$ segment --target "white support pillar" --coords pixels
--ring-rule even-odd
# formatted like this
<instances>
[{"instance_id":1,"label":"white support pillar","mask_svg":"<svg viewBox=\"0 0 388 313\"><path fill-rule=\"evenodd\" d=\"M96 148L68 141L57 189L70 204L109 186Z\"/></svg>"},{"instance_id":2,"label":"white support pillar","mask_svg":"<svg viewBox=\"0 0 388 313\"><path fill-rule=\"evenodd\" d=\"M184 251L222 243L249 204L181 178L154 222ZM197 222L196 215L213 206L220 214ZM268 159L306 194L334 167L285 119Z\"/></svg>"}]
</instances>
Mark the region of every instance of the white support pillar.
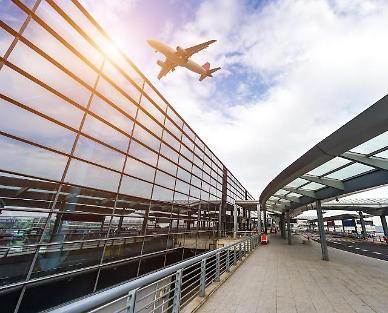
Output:
<instances>
[{"instance_id":1,"label":"white support pillar","mask_svg":"<svg viewBox=\"0 0 388 313\"><path fill-rule=\"evenodd\" d=\"M237 239L237 206L235 202L234 201L233 217L234 224L233 233L233 238Z\"/></svg>"},{"instance_id":2,"label":"white support pillar","mask_svg":"<svg viewBox=\"0 0 388 313\"><path fill-rule=\"evenodd\" d=\"M261 209L260 204L257 204L257 225L258 233L261 234Z\"/></svg>"},{"instance_id":3,"label":"white support pillar","mask_svg":"<svg viewBox=\"0 0 388 313\"><path fill-rule=\"evenodd\" d=\"M288 210L286 213L287 230L287 235L288 245L291 245L292 243L291 226L290 217L290 213Z\"/></svg>"}]
</instances>

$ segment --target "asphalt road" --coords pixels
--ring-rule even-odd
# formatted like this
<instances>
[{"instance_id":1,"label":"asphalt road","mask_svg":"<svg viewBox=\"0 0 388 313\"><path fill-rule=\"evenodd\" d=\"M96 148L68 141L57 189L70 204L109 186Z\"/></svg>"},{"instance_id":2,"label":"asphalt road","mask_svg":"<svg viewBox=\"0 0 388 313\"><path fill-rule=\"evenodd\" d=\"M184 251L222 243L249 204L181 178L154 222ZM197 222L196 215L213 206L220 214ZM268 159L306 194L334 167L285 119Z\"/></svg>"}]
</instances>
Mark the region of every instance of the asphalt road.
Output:
<instances>
[{"instance_id":1,"label":"asphalt road","mask_svg":"<svg viewBox=\"0 0 388 313\"><path fill-rule=\"evenodd\" d=\"M356 240L358 239L338 238L327 238L327 245L334 248L350 252L361 255L383 260L388 261L388 244L379 244L366 241ZM320 237L312 239L318 242Z\"/></svg>"}]
</instances>

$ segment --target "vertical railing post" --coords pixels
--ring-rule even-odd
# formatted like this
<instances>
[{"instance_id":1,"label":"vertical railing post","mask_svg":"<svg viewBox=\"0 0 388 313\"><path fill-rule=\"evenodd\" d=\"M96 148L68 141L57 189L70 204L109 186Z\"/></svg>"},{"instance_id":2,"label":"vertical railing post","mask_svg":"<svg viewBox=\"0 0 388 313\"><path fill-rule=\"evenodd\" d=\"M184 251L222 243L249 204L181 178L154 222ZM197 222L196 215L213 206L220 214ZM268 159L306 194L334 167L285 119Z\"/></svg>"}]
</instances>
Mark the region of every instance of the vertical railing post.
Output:
<instances>
[{"instance_id":1,"label":"vertical railing post","mask_svg":"<svg viewBox=\"0 0 388 313\"><path fill-rule=\"evenodd\" d=\"M239 247L238 260L241 260L242 256L242 245L240 242Z\"/></svg>"},{"instance_id":2,"label":"vertical railing post","mask_svg":"<svg viewBox=\"0 0 388 313\"><path fill-rule=\"evenodd\" d=\"M179 313L180 311L181 293L182 275L182 269L181 269L177 271L175 277L175 285L173 302L172 313Z\"/></svg>"},{"instance_id":3,"label":"vertical railing post","mask_svg":"<svg viewBox=\"0 0 388 313\"><path fill-rule=\"evenodd\" d=\"M230 270L230 251L228 248L226 251L226 263L225 268L226 266L226 272L229 272Z\"/></svg>"},{"instance_id":4,"label":"vertical railing post","mask_svg":"<svg viewBox=\"0 0 388 313\"><path fill-rule=\"evenodd\" d=\"M243 245L243 252L242 257L245 257L246 255L246 250L247 242L248 241L244 240Z\"/></svg>"},{"instance_id":5,"label":"vertical railing post","mask_svg":"<svg viewBox=\"0 0 388 313\"><path fill-rule=\"evenodd\" d=\"M126 305L127 310L126 313L134 313L135 311L136 294L138 289L138 288L135 289L128 292L127 303L127 307Z\"/></svg>"},{"instance_id":6,"label":"vertical railing post","mask_svg":"<svg viewBox=\"0 0 388 313\"><path fill-rule=\"evenodd\" d=\"M236 245L234 245L234 258L233 265L236 265L237 263L237 252Z\"/></svg>"},{"instance_id":7,"label":"vertical railing post","mask_svg":"<svg viewBox=\"0 0 388 313\"><path fill-rule=\"evenodd\" d=\"M205 296L206 278L206 258L201 261L200 284L199 285L199 295L200 297L204 297Z\"/></svg>"},{"instance_id":8,"label":"vertical railing post","mask_svg":"<svg viewBox=\"0 0 388 313\"><path fill-rule=\"evenodd\" d=\"M213 281L218 282L220 281L220 253L219 251L216 255L216 265L215 280Z\"/></svg>"}]
</instances>

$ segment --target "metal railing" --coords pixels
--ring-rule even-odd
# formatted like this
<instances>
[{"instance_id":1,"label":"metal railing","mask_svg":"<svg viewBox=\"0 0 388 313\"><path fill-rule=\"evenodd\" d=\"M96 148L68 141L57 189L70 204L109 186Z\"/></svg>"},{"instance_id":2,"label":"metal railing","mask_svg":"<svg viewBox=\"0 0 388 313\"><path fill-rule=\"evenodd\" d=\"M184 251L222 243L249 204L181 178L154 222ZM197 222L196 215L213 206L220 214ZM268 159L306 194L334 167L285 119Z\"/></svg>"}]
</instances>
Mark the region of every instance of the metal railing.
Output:
<instances>
[{"instance_id":1,"label":"metal railing","mask_svg":"<svg viewBox=\"0 0 388 313\"><path fill-rule=\"evenodd\" d=\"M87 312L92 313L113 312L118 313L122 312L129 313L147 313L168 312L177 313L193 299L197 296L202 297L206 296L206 288L214 282L219 282L222 274L230 271L231 266L238 266L240 261L254 250L259 244L259 235L255 235L243 239L235 243L194 257L136 279L102 291L76 301L56 307L44 312L57 313L83 313Z\"/></svg>"}]
</instances>

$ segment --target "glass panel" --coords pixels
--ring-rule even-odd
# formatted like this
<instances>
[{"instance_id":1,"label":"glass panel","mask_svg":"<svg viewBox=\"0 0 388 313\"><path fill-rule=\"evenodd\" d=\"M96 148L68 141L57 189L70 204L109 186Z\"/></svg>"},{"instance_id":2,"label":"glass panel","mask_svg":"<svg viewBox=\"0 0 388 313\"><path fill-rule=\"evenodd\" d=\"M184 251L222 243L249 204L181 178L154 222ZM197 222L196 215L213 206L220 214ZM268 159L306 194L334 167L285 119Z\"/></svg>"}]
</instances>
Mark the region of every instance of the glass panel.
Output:
<instances>
[{"instance_id":1,"label":"glass panel","mask_svg":"<svg viewBox=\"0 0 388 313\"><path fill-rule=\"evenodd\" d=\"M151 86L146 83L144 89L145 91L161 109L165 112L168 104L155 92Z\"/></svg>"},{"instance_id":2,"label":"glass panel","mask_svg":"<svg viewBox=\"0 0 388 313\"><path fill-rule=\"evenodd\" d=\"M148 149L140 144L134 141L131 142L130 151L129 149L130 155L131 155L153 166L156 166L157 158L157 154Z\"/></svg>"},{"instance_id":3,"label":"glass panel","mask_svg":"<svg viewBox=\"0 0 388 313\"><path fill-rule=\"evenodd\" d=\"M152 198L155 200L162 201L167 201L171 202L173 199L173 191L159 186L155 186L154 189Z\"/></svg>"},{"instance_id":4,"label":"glass panel","mask_svg":"<svg viewBox=\"0 0 388 313\"><path fill-rule=\"evenodd\" d=\"M58 14L57 14L47 2L41 2L36 13L40 17L64 39L80 53L84 56L96 66L98 67L102 62L102 54L93 47L77 32Z\"/></svg>"},{"instance_id":5,"label":"glass panel","mask_svg":"<svg viewBox=\"0 0 388 313\"><path fill-rule=\"evenodd\" d=\"M180 149L180 142L171 136L168 132L164 131L163 133L163 137L162 137L164 142L168 144L170 146L177 151L181 150ZM170 149L172 148L167 148Z\"/></svg>"},{"instance_id":6,"label":"glass panel","mask_svg":"<svg viewBox=\"0 0 388 313\"><path fill-rule=\"evenodd\" d=\"M138 197L145 198L149 199L151 196L152 184L141 181L130 177L124 176L122 182L120 190L120 193Z\"/></svg>"},{"instance_id":7,"label":"glass panel","mask_svg":"<svg viewBox=\"0 0 388 313\"><path fill-rule=\"evenodd\" d=\"M157 184L167 188L174 189L175 183L176 178L162 172L158 171L157 172L155 182Z\"/></svg>"},{"instance_id":8,"label":"glass panel","mask_svg":"<svg viewBox=\"0 0 388 313\"><path fill-rule=\"evenodd\" d=\"M108 61L105 62L103 73L128 95L132 98L135 103L138 103L140 95L140 93L138 89L129 81ZM132 104L131 103L131 107L136 105Z\"/></svg>"},{"instance_id":9,"label":"glass panel","mask_svg":"<svg viewBox=\"0 0 388 313\"><path fill-rule=\"evenodd\" d=\"M159 125L150 117L145 113L143 111L139 110L138 114L137 121L143 125L141 126L143 126L149 130L158 137L161 138L162 134L162 127Z\"/></svg>"},{"instance_id":10,"label":"glass panel","mask_svg":"<svg viewBox=\"0 0 388 313\"><path fill-rule=\"evenodd\" d=\"M386 132L382 134L350 150L353 152L364 154L368 154L373 153L373 152L385 147L388 146L388 132Z\"/></svg>"},{"instance_id":11,"label":"glass panel","mask_svg":"<svg viewBox=\"0 0 388 313\"><path fill-rule=\"evenodd\" d=\"M87 163L76 160L72 160L69 167L65 180L68 182L83 186L101 189L114 192L117 191L120 174L115 172L110 171Z\"/></svg>"},{"instance_id":12,"label":"glass panel","mask_svg":"<svg viewBox=\"0 0 388 313\"><path fill-rule=\"evenodd\" d=\"M110 123L116 127L124 131L130 135L132 132L133 126L133 122L127 117L112 107L99 97L94 95L91 105L90 110Z\"/></svg>"},{"instance_id":13,"label":"glass panel","mask_svg":"<svg viewBox=\"0 0 388 313\"><path fill-rule=\"evenodd\" d=\"M312 182L310 182L310 183L302 187L301 189L312 190L316 190L320 189L324 187L325 187L327 186L318 183Z\"/></svg>"},{"instance_id":14,"label":"glass panel","mask_svg":"<svg viewBox=\"0 0 388 313\"><path fill-rule=\"evenodd\" d=\"M350 163L350 161L340 157L336 157L331 160L321 165L308 173L308 174L316 176L321 176L333 170L349 163Z\"/></svg>"},{"instance_id":15,"label":"glass panel","mask_svg":"<svg viewBox=\"0 0 388 313\"><path fill-rule=\"evenodd\" d=\"M15 4L10 1L2 1L1 6L1 20L14 29L18 31L27 17L25 13L18 8Z\"/></svg>"},{"instance_id":16,"label":"glass panel","mask_svg":"<svg viewBox=\"0 0 388 313\"><path fill-rule=\"evenodd\" d=\"M158 168L165 171L174 176L176 175L177 170L177 166L173 163L169 161L162 157L160 157L159 160L158 164Z\"/></svg>"},{"instance_id":17,"label":"glass panel","mask_svg":"<svg viewBox=\"0 0 388 313\"><path fill-rule=\"evenodd\" d=\"M55 60L82 80L92 87L97 77L97 73L92 69L84 62L62 45L61 43L34 21L32 20L29 24L26 30L23 34L23 36L37 46Z\"/></svg>"},{"instance_id":18,"label":"glass panel","mask_svg":"<svg viewBox=\"0 0 388 313\"><path fill-rule=\"evenodd\" d=\"M90 91L74 80L42 57L37 54L31 49L24 45L24 44L19 41L9 59L11 62L27 72L31 74L48 85L65 95L81 105L86 106L87 103L90 96Z\"/></svg>"},{"instance_id":19,"label":"glass panel","mask_svg":"<svg viewBox=\"0 0 388 313\"><path fill-rule=\"evenodd\" d=\"M374 170L374 168L373 168L362 164L356 163L350 165L346 167L327 176L329 178L337 179L341 180L345 180L362 173L372 170Z\"/></svg>"},{"instance_id":20,"label":"glass panel","mask_svg":"<svg viewBox=\"0 0 388 313\"><path fill-rule=\"evenodd\" d=\"M283 190L279 190L274 194L277 195L284 195L288 193L288 191Z\"/></svg>"},{"instance_id":21,"label":"glass panel","mask_svg":"<svg viewBox=\"0 0 388 313\"><path fill-rule=\"evenodd\" d=\"M133 118L134 118L136 114L137 108L133 103L133 102L120 92L103 78L100 78L99 83L98 81L97 91L99 92L106 98L116 106Z\"/></svg>"},{"instance_id":22,"label":"glass panel","mask_svg":"<svg viewBox=\"0 0 388 313\"><path fill-rule=\"evenodd\" d=\"M148 181L151 182L154 180L155 170L154 168L136 160L130 157L127 160L127 161L125 169L125 173Z\"/></svg>"},{"instance_id":23,"label":"glass panel","mask_svg":"<svg viewBox=\"0 0 388 313\"><path fill-rule=\"evenodd\" d=\"M67 160L67 157L42 149L2 136L0 136L0 169L49 179L60 180L62 176Z\"/></svg>"},{"instance_id":24,"label":"glass panel","mask_svg":"<svg viewBox=\"0 0 388 313\"><path fill-rule=\"evenodd\" d=\"M70 152L74 142L75 137L75 133L28 111L20 108L10 103L0 99L0 109L2 121L0 125L0 129L5 132L37 143L63 152Z\"/></svg>"},{"instance_id":25,"label":"glass panel","mask_svg":"<svg viewBox=\"0 0 388 313\"><path fill-rule=\"evenodd\" d=\"M0 92L21 103L53 118L74 128L78 128L81 120L84 113L64 100L60 98L48 91L42 88L28 79L5 66L4 66L0 72ZM20 92L20 86L23 86L23 92Z\"/></svg>"},{"instance_id":26,"label":"glass panel","mask_svg":"<svg viewBox=\"0 0 388 313\"><path fill-rule=\"evenodd\" d=\"M10 45L14 39L14 37L7 32L1 28L0 29L0 55L3 56L4 56Z\"/></svg>"},{"instance_id":27,"label":"glass panel","mask_svg":"<svg viewBox=\"0 0 388 313\"><path fill-rule=\"evenodd\" d=\"M81 158L92 162L98 164L114 169L121 172L124 162L125 156L115 151L95 142L84 137L80 136L79 140L76 147L75 154Z\"/></svg>"},{"instance_id":28,"label":"glass panel","mask_svg":"<svg viewBox=\"0 0 388 313\"><path fill-rule=\"evenodd\" d=\"M304 179L298 178L288 184L287 187L290 187L297 188L309 182L310 181L308 181Z\"/></svg>"},{"instance_id":29,"label":"glass panel","mask_svg":"<svg viewBox=\"0 0 388 313\"><path fill-rule=\"evenodd\" d=\"M122 151L122 152L126 152L127 150L129 139L128 137L112 128L104 123L89 115L88 115L83 126L82 131L83 132L101 141Z\"/></svg>"},{"instance_id":30,"label":"glass panel","mask_svg":"<svg viewBox=\"0 0 388 313\"><path fill-rule=\"evenodd\" d=\"M146 131L145 129L138 125L135 125L134 133L133 136L141 142L151 148L157 151L159 150L160 142L160 140L153 135Z\"/></svg>"},{"instance_id":31,"label":"glass panel","mask_svg":"<svg viewBox=\"0 0 388 313\"><path fill-rule=\"evenodd\" d=\"M384 151L379 153L374 156L381 158L388 159L388 150L386 150Z\"/></svg>"}]
</instances>

